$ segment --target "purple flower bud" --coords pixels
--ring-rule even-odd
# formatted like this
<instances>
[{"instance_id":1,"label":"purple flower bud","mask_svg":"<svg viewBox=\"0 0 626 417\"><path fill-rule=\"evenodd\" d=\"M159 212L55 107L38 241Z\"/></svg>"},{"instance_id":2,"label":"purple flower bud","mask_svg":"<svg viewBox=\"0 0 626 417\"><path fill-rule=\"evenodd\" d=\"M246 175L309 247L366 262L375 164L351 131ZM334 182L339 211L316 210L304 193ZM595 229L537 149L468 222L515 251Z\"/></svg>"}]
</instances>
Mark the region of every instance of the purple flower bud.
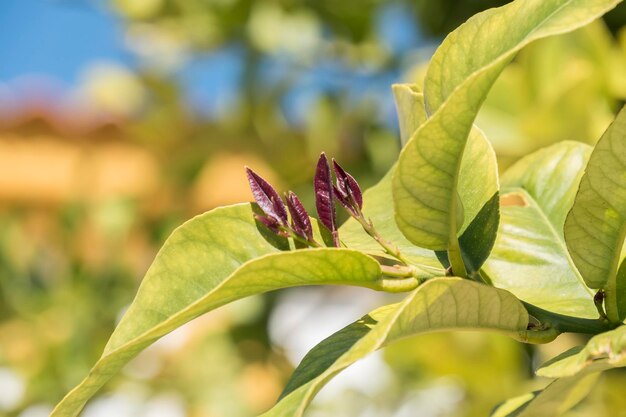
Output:
<instances>
[{"instance_id":1,"label":"purple flower bud","mask_svg":"<svg viewBox=\"0 0 626 417\"><path fill-rule=\"evenodd\" d=\"M337 182L337 195L341 196L345 202L349 203L355 209L354 212L361 209L363 203L361 190L355 178L345 171L333 158L333 166ZM347 205L340 199L337 199L348 209Z\"/></svg>"},{"instance_id":2,"label":"purple flower bud","mask_svg":"<svg viewBox=\"0 0 626 417\"><path fill-rule=\"evenodd\" d=\"M283 202L274 188L265 180L249 168L245 167L248 180L254 199L264 213L275 220L277 224L286 225L288 220L287 212Z\"/></svg>"},{"instance_id":3,"label":"purple flower bud","mask_svg":"<svg viewBox=\"0 0 626 417\"><path fill-rule=\"evenodd\" d=\"M268 216L258 215L260 214L254 214L255 219L257 220L268 228L268 229L277 234L281 234L280 225L277 220L272 217Z\"/></svg>"},{"instance_id":4,"label":"purple flower bud","mask_svg":"<svg viewBox=\"0 0 626 417\"><path fill-rule=\"evenodd\" d=\"M254 217L256 219L266 227L277 235L284 237L289 237L289 232L281 228L281 224L274 218L269 216L262 216L258 214L255 214Z\"/></svg>"},{"instance_id":5,"label":"purple flower bud","mask_svg":"<svg viewBox=\"0 0 626 417\"><path fill-rule=\"evenodd\" d=\"M358 214L351 201L348 195L343 194L337 187L334 187L334 195L335 199L353 216L357 218Z\"/></svg>"},{"instance_id":6,"label":"purple flower bud","mask_svg":"<svg viewBox=\"0 0 626 417\"><path fill-rule=\"evenodd\" d=\"M288 209L291 216L291 226L294 231L301 236L310 241L313 239L313 230L309 216L305 208L295 193L290 191L287 193L286 200Z\"/></svg>"},{"instance_id":7,"label":"purple flower bud","mask_svg":"<svg viewBox=\"0 0 626 417\"><path fill-rule=\"evenodd\" d=\"M339 242L336 225L335 208L333 198L333 188L331 171L325 154L321 153L320 157L317 164L314 182L314 186L316 201L316 207L320 222L332 233L334 246L339 246Z\"/></svg>"}]
</instances>

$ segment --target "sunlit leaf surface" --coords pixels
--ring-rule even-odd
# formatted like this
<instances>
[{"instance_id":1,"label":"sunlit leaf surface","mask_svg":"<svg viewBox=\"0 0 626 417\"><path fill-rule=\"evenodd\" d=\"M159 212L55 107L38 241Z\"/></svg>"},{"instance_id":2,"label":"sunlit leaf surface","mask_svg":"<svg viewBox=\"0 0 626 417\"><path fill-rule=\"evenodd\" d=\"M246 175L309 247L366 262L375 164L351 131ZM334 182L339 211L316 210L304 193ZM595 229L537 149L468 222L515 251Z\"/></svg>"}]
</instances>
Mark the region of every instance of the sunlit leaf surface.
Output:
<instances>
[{"instance_id":1,"label":"sunlit leaf surface","mask_svg":"<svg viewBox=\"0 0 626 417\"><path fill-rule=\"evenodd\" d=\"M459 204L457 200L461 160L474 119L493 82L518 50L535 39L573 30L595 19L617 4L618 0L535 0L531 1L516 1L500 8L488 10L473 17L449 35L434 55L426 76L424 92L427 111L431 116L414 134L403 150L393 180L393 195L396 208L396 219L402 231L410 241L421 247L438 250L447 250L461 227L458 221Z\"/></svg>"},{"instance_id":2,"label":"sunlit leaf surface","mask_svg":"<svg viewBox=\"0 0 626 417\"><path fill-rule=\"evenodd\" d=\"M495 331L514 336L526 329L528 322L528 314L520 302L508 292L467 280L456 278L437 278L429 281L411 293L400 303L378 309L323 341L308 354L296 370L283 394L282 398L276 406L262 416L266 417L289 416L301 416L316 393L336 374L361 358L394 341L404 337L427 332L464 329L471 330Z\"/></svg>"},{"instance_id":3,"label":"sunlit leaf surface","mask_svg":"<svg viewBox=\"0 0 626 417\"><path fill-rule=\"evenodd\" d=\"M589 146L574 142L562 142L529 155L510 168L502 178L501 223L496 243L484 269L496 286L508 289L521 299L553 312L588 318L596 318L598 314L593 303L593 293L587 288L569 256L562 233L562 226L568 210L572 203L587 159L591 150Z\"/></svg>"},{"instance_id":4,"label":"sunlit leaf surface","mask_svg":"<svg viewBox=\"0 0 626 417\"><path fill-rule=\"evenodd\" d=\"M102 356L85 379L65 397L52 413L53 417L76 416L89 398L131 359L157 339L205 312L244 297L290 286L333 284L354 285L379 289L381 274L379 264L372 258L357 251L345 249L317 249L280 252L274 245L285 244L270 235L263 237L253 219L253 214L249 203L217 209L192 219L176 230L166 242L145 277L135 299L111 337Z\"/></svg>"},{"instance_id":5,"label":"sunlit leaf surface","mask_svg":"<svg viewBox=\"0 0 626 417\"><path fill-rule=\"evenodd\" d=\"M566 242L575 263L589 287L596 289L604 287L606 294L605 302L608 317L615 322L623 320L626 316L626 294L618 292L618 286L622 287L626 284L617 282L617 275L626 233L626 109L622 109L611 126L606 131L593 150L584 174L573 206L567 217L565 225L565 234Z\"/></svg>"}]
</instances>

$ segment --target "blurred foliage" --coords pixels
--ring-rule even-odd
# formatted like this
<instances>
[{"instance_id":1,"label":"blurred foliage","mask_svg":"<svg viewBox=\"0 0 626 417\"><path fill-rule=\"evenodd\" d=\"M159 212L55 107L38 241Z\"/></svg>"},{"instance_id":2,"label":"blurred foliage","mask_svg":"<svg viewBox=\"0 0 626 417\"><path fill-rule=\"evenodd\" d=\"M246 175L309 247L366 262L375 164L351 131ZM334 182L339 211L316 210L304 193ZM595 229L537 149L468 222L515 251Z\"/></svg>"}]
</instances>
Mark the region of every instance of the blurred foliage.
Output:
<instances>
[{"instance_id":1,"label":"blurred foliage","mask_svg":"<svg viewBox=\"0 0 626 417\"><path fill-rule=\"evenodd\" d=\"M135 145L148 153L148 168L140 170L148 186L139 194L94 196L96 185L87 181L85 194L53 201L0 198L0 388L0 415L28 417L40 415L83 376L96 358L164 238L187 218L216 206L250 199L242 167L249 164L284 189L294 189L312 209L310 180L317 155L322 149L337 157L365 186L373 184L392 165L399 151L398 133L392 118L390 82L421 80L431 44L477 11L505 3L501 1L276 0L112 0L111 7L124 18L125 37L141 63L135 74L114 69L94 74L84 84L84 90L115 114L133 115L120 121L111 141ZM150 407L160 408L170 416L246 416L267 408L275 400L292 368L278 346L272 347L266 331L268 318L277 302L274 294L232 306L196 321L140 356L100 397L104 403L95 403L90 415L99 415L98 407L114 407L106 415L152 416ZM626 32L620 31L624 6L607 16L612 33L601 21L573 33L532 44L521 53L498 80L476 122L494 144L504 166L532 150L565 139L596 141L626 96ZM433 416L482 416L500 400L530 390L528 379L543 352L491 335L440 334L400 342L383 356L395 377L374 397L375 415L410 416L416 409ZM191 58L225 49L240 48L244 65L235 103L214 119L200 117L188 108L184 88L173 74ZM571 415L614 416L623 406L624 373L611 372L589 402ZM330 69L333 84L318 88L301 121L293 122L288 115L290 93L314 72ZM423 33L406 44L381 35L380 18L392 5L414 21ZM354 400L340 405L331 401L317 403L319 415L367 415L362 392L348 389L343 395ZM60 144L89 142L92 146L75 145L81 155L105 154L98 137L69 138L67 132L45 132ZM42 173L39 160L31 160L28 170ZM10 134L30 139L41 134L19 131ZM369 83L380 85L389 93L386 100ZM12 180L21 188L29 187L22 177ZM94 160L82 156L82 166L91 167ZM278 80L268 81L267 72L276 71ZM431 408L444 397L448 405ZM73 175L88 179L83 169ZM566 350L567 340L556 348Z\"/></svg>"}]
</instances>

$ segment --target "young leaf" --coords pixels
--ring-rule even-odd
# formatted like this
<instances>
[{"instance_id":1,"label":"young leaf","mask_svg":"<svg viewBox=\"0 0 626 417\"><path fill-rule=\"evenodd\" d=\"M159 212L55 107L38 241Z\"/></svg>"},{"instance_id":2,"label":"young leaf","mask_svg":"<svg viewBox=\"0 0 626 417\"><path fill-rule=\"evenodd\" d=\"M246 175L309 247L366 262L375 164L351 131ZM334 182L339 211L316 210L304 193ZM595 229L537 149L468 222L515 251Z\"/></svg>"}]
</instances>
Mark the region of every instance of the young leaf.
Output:
<instances>
[{"instance_id":1,"label":"young leaf","mask_svg":"<svg viewBox=\"0 0 626 417\"><path fill-rule=\"evenodd\" d=\"M323 152L318 159L314 181L314 186L316 201L316 206L320 222L332 233L334 246L339 247L339 241L336 223L335 205L333 195L333 184L331 170L326 156Z\"/></svg>"},{"instance_id":2,"label":"young leaf","mask_svg":"<svg viewBox=\"0 0 626 417\"><path fill-rule=\"evenodd\" d=\"M400 303L378 309L323 341L306 356L296 370L277 404L262 417L297 417L302 416L306 408L315 395L333 376L363 357L401 338L427 332L461 329L492 331L523 338L528 324L528 314L519 301L508 292L467 280L456 278L439 278L430 280L411 293Z\"/></svg>"},{"instance_id":3,"label":"young leaf","mask_svg":"<svg viewBox=\"0 0 626 417\"><path fill-rule=\"evenodd\" d=\"M426 110L432 116L419 127L402 151L393 181L393 195L396 208L396 219L402 232L416 245L435 250L446 250L455 244L460 228L457 217L459 208L457 198L461 160L474 119L493 82L519 49L536 39L573 30L595 19L616 5L620 0L599 0L588 2L563 0L522 1L518 0L499 8L490 9L475 16L449 35L433 56L425 81Z\"/></svg>"},{"instance_id":4,"label":"young leaf","mask_svg":"<svg viewBox=\"0 0 626 417\"><path fill-rule=\"evenodd\" d=\"M286 199L289 212L291 216L291 224L294 231L303 237L310 241L313 239L313 231L311 222L308 213L295 193L289 191Z\"/></svg>"},{"instance_id":5,"label":"young leaf","mask_svg":"<svg viewBox=\"0 0 626 417\"><path fill-rule=\"evenodd\" d=\"M283 237L287 237L280 229L281 224L273 217L257 214L255 212L254 218L265 226L274 233L278 235Z\"/></svg>"},{"instance_id":6,"label":"young leaf","mask_svg":"<svg viewBox=\"0 0 626 417\"><path fill-rule=\"evenodd\" d=\"M608 318L615 323L620 322L626 317L626 294L617 292L618 286L625 285L617 282L617 273L626 234L626 108L623 108L596 145L589 160L572 208L567 217L564 230L567 246L575 263L588 286L595 289L605 288L605 305Z\"/></svg>"},{"instance_id":7,"label":"young leaf","mask_svg":"<svg viewBox=\"0 0 626 417\"><path fill-rule=\"evenodd\" d=\"M245 167L249 184L256 202L265 214L275 220L280 224L287 225L287 212L283 202L275 189L265 180L249 168ZM265 221L262 222L267 225Z\"/></svg>"},{"instance_id":8,"label":"young leaf","mask_svg":"<svg viewBox=\"0 0 626 417\"><path fill-rule=\"evenodd\" d=\"M363 205L362 193L360 187L355 179L340 166L333 157L332 162L337 181L337 185L334 189L335 191L335 196L340 198L340 202L343 201L342 205L346 206L346 202L350 208L356 212L356 209L361 210Z\"/></svg>"},{"instance_id":9,"label":"young leaf","mask_svg":"<svg viewBox=\"0 0 626 417\"><path fill-rule=\"evenodd\" d=\"M392 89L399 123L402 146L406 144L412 135L417 129L427 118L424 102L423 94L418 86L414 84L393 84Z\"/></svg>"},{"instance_id":10,"label":"young leaf","mask_svg":"<svg viewBox=\"0 0 626 417\"><path fill-rule=\"evenodd\" d=\"M354 206L347 195L343 194L336 186L333 186L333 190L335 199L348 211L351 216L356 217L358 216L358 213L354 207Z\"/></svg>"},{"instance_id":11,"label":"young leaf","mask_svg":"<svg viewBox=\"0 0 626 417\"><path fill-rule=\"evenodd\" d=\"M518 161L502 176L501 221L497 239L493 250L483 269L490 277L495 286L509 290L519 298L549 311L584 318L597 318L598 314L593 302L594 293L587 288L567 252L562 231L564 219L573 201L583 169L591 151L590 146L577 142L563 142L540 150Z\"/></svg>"},{"instance_id":12,"label":"young leaf","mask_svg":"<svg viewBox=\"0 0 626 417\"><path fill-rule=\"evenodd\" d=\"M355 285L379 290L384 288L380 266L374 259L357 251L345 249L315 249L281 252L261 236L254 222L250 205L245 204L216 209L190 220L174 232L166 242L148 271L133 302L109 340L101 357L84 380L59 403L50 417L75 417L90 397L131 359L159 338L198 316L223 305L244 297L286 287L302 285Z\"/></svg>"}]
</instances>

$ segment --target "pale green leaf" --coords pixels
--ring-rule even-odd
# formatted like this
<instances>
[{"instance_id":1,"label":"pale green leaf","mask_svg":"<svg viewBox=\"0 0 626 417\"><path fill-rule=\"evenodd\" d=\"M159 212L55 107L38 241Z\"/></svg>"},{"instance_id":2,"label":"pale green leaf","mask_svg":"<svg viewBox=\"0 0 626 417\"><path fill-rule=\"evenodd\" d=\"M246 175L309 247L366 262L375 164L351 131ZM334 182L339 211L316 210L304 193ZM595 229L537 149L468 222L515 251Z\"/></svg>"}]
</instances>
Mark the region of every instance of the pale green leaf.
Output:
<instances>
[{"instance_id":1,"label":"pale green leaf","mask_svg":"<svg viewBox=\"0 0 626 417\"><path fill-rule=\"evenodd\" d=\"M566 412L574 407L582 401L594 387L598 380L601 372L594 372L582 373L578 375L566 378L560 378L550 383L547 387L540 391L526 394L509 400L497 407L491 415L491 417L556 417Z\"/></svg>"},{"instance_id":2,"label":"pale green leaf","mask_svg":"<svg viewBox=\"0 0 626 417\"><path fill-rule=\"evenodd\" d=\"M392 87L398 117L402 146L406 143L421 124L424 123L427 117L425 111L423 94L416 84L394 84Z\"/></svg>"},{"instance_id":3,"label":"pale green leaf","mask_svg":"<svg viewBox=\"0 0 626 417\"><path fill-rule=\"evenodd\" d=\"M510 188L524 188L533 198L557 233L563 238L563 226L568 212L571 208L586 165L592 150L591 146L578 142L564 141L539 150L523 158L507 170L501 179L502 186Z\"/></svg>"},{"instance_id":4,"label":"pale green leaf","mask_svg":"<svg viewBox=\"0 0 626 417\"><path fill-rule=\"evenodd\" d=\"M604 288L606 293L605 304L609 319L615 322L621 321L626 315L626 300L622 300L626 295L617 293L617 273L626 234L626 108L623 108L594 148L588 163L572 208L567 217L564 230L567 244L573 259L588 286L595 289Z\"/></svg>"},{"instance_id":5,"label":"pale green leaf","mask_svg":"<svg viewBox=\"0 0 626 417\"><path fill-rule=\"evenodd\" d=\"M562 226L567 212L573 201L583 169L590 153L590 146L575 142L563 142L536 152L524 158L510 168L502 177L501 223L494 249L483 268L495 286L509 290L520 299L552 312L584 318L597 318L598 314L593 302L593 293L588 289L569 256L562 233Z\"/></svg>"},{"instance_id":6,"label":"pale green leaf","mask_svg":"<svg viewBox=\"0 0 626 417\"><path fill-rule=\"evenodd\" d=\"M593 0L517 0L499 8L490 9L475 15L449 35L438 50L432 60L425 81L426 107L429 113L433 113L448 100L469 82L473 85L480 85L483 79L491 80L498 75L498 70L510 60L515 52L535 40L574 30L591 22L617 5L621 1Z\"/></svg>"},{"instance_id":7,"label":"pale green leaf","mask_svg":"<svg viewBox=\"0 0 626 417\"><path fill-rule=\"evenodd\" d=\"M378 309L323 341L308 354L296 370L281 399L276 406L262 416L267 417L287 416L292 417L301 416L317 392L336 374L361 358L401 338L422 333L449 330L475 330L494 331L523 339L528 325L528 314L520 302L509 292L467 280L456 278L436 278L427 282L412 292L400 303Z\"/></svg>"},{"instance_id":8,"label":"pale green leaf","mask_svg":"<svg viewBox=\"0 0 626 417\"><path fill-rule=\"evenodd\" d=\"M359 286L382 290L380 265L372 258L354 250L327 248L281 252L261 235L254 221L250 204L245 204L216 209L193 219L177 229L166 242L148 271L133 302L111 337L102 356L85 379L58 404L50 417L63 417L76 416L90 397L131 359L157 339L196 317L220 306L244 297L290 286L331 284Z\"/></svg>"},{"instance_id":9,"label":"pale green leaf","mask_svg":"<svg viewBox=\"0 0 626 417\"><path fill-rule=\"evenodd\" d=\"M588 370L599 371L613 368L626 366L626 326L621 326L616 329L595 336L584 346L580 346L573 348L550 360L544 364L538 369L537 374L541 376L556 378L569 377Z\"/></svg>"},{"instance_id":10,"label":"pale green leaf","mask_svg":"<svg viewBox=\"0 0 626 417\"><path fill-rule=\"evenodd\" d=\"M615 6L620 0L518 0L500 8L490 9L475 16L449 35L434 55L427 74L424 92L427 110L432 116L418 129L402 151L393 180L393 195L396 208L396 221L408 240L419 246L436 250L446 250L453 246L461 228L457 218L459 209L458 195L461 160L474 119L489 89L502 70L518 50L531 41L544 37L573 30L590 22Z\"/></svg>"}]
</instances>

